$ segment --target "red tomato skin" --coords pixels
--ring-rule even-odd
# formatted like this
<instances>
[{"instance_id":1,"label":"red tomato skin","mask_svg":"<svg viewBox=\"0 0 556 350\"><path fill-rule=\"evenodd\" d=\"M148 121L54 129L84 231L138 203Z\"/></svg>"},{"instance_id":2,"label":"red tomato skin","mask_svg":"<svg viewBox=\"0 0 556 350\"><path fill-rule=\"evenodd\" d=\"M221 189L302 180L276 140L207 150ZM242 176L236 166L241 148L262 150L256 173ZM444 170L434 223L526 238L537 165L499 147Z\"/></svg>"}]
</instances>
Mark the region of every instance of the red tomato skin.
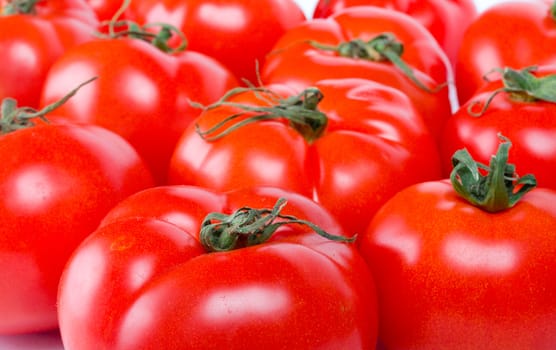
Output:
<instances>
[{"instance_id":1,"label":"red tomato skin","mask_svg":"<svg viewBox=\"0 0 556 350\"><path fill-rule=\"evenodd\" d=\"M65 121L95 124L113 131L123 137L134 146L150 167L158 184L165 183L169 159L176 143L183 130L200 111L190 106L189 102L210 103L216 94L220 95L238 84L232 74L216 61L194 52L185 52L174 57L166 54L146 42L129 38L100 39L80 45L68 51L54 63L46 79L41 98L41 105L45 106L60 99L69 89L95 76L97 80L81 88L79 92L57 110L55 121ZM218 79L219 83L210 85L208 79ZM204 72L207 78L195 79Z\"/></svg>"},{"instance_id":2,"label":"red tomato skin","mask_svg":"<svg viewBox=\"0 0 556 350\"><path fill-rule=\"evenodd\" d=\"M125 16L140 23L149 23L162 22L172 24L183 32L187 38L189 49L206 54L220 61L233 72L239 81L246 79L252 83L258 83L257 65L262 65L266 55L279 37L289 29L306 20L305 16L298 4L292 0L259 0L255 2L251 0L225 0L191 0L187 1L171 0L133 0Z\"/></svg>"},{"instance_id":3,"label":"red tomato skin","mask_svg":"<svg viewBox=\"0 0 556 350\"><path fill-rule=\"evenodd\" d=\"M345 78L362 78L372 80L399 89L408 95L425 120L427 126L433 135L438 135L446 118L452 113L448 87L433 92L425 91L408 78L401 70L389 62L375 62L370 60L342 57L334 52L315 48L307 42L311 40L321 44L334 46L353 39L359 39L367 41L376 36L388 32L393 33L404 46L404 51L401 57L411 69L416 78L432 91L450 80L453 74L448 58L431 34L419 23L404 13L371 6L357 6L344 9L325 19L316 19L302 24L290 30L281 37L267 57L261 71L261 79L266 84L286 84L301 88L312 86L319 80Z\"/></svg>"},{"instance_id":4,"label":"red tomato skin","mask_svg":"<svg viewBox=\"0 0 556 350\"><path fill-rule=\"evenodd\" d=\"M31 332L57 328L56 297L58 282L64 265L72 251L85 237L95 229L104 215L119 201L133 193L153 185L153 180L145 165L131 146L117 135L99 127L66 125L66 126L42 125L4 135L0 139L0 153L4 160L0 173L0 209L4 213L0 219L2 234L0 238L0 268L3 272L0 282L0 311L3 315L0 325L0 334Z\"/></svg>"},{"instance_id":5,"label":"red tomato skin","mask_svg":"<svg viewBox=\"0 0 556 350\"><path fill-rule=\"evenodd\" d=\"M310 196L312 191L311 173L313 166L303 137L286 125L279 122L271 122L275 125L264 132L257 132L256 128L247 127L237 131L218 141L210 144L197 135L193 127L187 128L178 142L170 163L169 178L169 184L190 184L220 190L229 190L237 188L252 186L253 184L274 185ZM249 145L262 145L266 147L249 147ZM255 168L250 172L245 172L250 168ZM297 150L294 152L288 152L284 150Z\"/></svg>"},{"instance_id":6,"label":"red tomato skin","mask_svg":"<svg viewBox=\"0 0 556 350\"><path fill-rule=\"evenodd\" d=\"M117 349L134 349L145 344L156 344L161 338L165 340L165 349L195 348L200 349L259 349L263 347L271 349L318 348L372 349L371 335L362 333L351 316L346 317L346 313L351 314L358 305L354 301L352 286L341 282L343 277L332 261L318 252L301 245L282 243L251 248L218 256L205 255L193 260L189 264L180 266L152 284L130 308L122 322L122 336L118 340ZM142 316L149 310L158 310L155 316L143 323ZM179 291L188 288L190 292L185 295ZM323 302L334 299L334 303ZM269 272L268 266L274 266ZM215 276L227 276L220 279ZM179 338L176 334L185 335Z\"/></svg>"},{"instance_id":7,"label":"red tomato skin","mask_svg":"<svg viewBox=\"0 0 556 350\"><path fill-rule=\"evenodd\" d=\"M435 38L446 53L452 64L455 62L462 38L465 30L469 25L477 16L477 10L473 1L469 0L445 1L440 0L424 1L392 0L319 0L316 5L313 16L315 18L325 18L348 7L359 6L375 6L402 12L407 14L421 23Z\"/></svg>"},{"instance_id":8,"label":"red tomato skin","mask_svg":"<svg viewBox=\"0 0 556 350\"><path fill-rule=\"evenodd\" d=\"M447 121L444 131L440 148L442 157L444 176L448 176L452 167L450 159L454 151L466 147L475 160L488 165L491 155L495 153L499 143L499 133L511 140L513 145L509 155L509 162L515 164L521 176L530 173L535 175L539 186L556 190L556 179L553 175L556 167L556 121L554 117L556 110L556 103L538 101L532 102L520 102L513 98L507 93L500 93L490 103L484 114L478 117L473 116L468 113L469 105L477 101L478 105L473 107L473 112L478 112L483 106L488 97L498 89L502 88L502 81L494 80L483 87ZM541 67L536 75L540 77L547 74L555 74L555 67Z\"/></svg>"},{"instance_id":9,"label":"red tomato skin","mask_svg":"<svg viewBox=\"0 0 556 350\"><path fill-rule=\"evenodd\" d=\"M238 86L239 82L233 73L221 63L212 57L202 53L190 50L186 50L172 55L176 62L177 70L175 73L175 88L177 89L176 104L177 115L184 119L189 123L200 114L200 109L192 106L192 102L199 103L203 105L207 105L216 101L225 93L233 88ZM183 130L184 127L180 127L180 135Z\"/></svg>"},{"instance_id":10,"label":"red tomato skin","mask_svg":"<svg viewBox=\"0 0 556 350\"><path fill-rule=\"evenodd\" d=\"M275 187L262 186L250 187L244 187L240 190L235 190L224 193L198 186L184 185L159 186L135 193L122 201L108 212L101 222L100 227L105 226L115 221L132 218L143 217L153 218L173 224L190 233L195 232L200 232L201 224L207 213L212 212L231 212L247 204L256 208L272 208L279 197L288 197L287 214L314 222L318 222L319 226L329 232L343 232L341 227L335 218L333 218L327 210L309 201L307 197L300 194ZM319 246L326 247L319 236L310 234L300 237L294 236L296 242L312 243L314 247ZM270 240L283 239L294 233L299 231L300 227L296 227L292 230L288 225L280 228ZM341 260L339 256L335 256L336 260Z\"/></svg>"},{"instance_id":11,"label":"red tomato skin","mask_svg":"<svg viewBox=\"0 0 556 350\"><path fill-rule=\"evenodd\" d=\"M104 226L118 220L137 217L144 217L153 218L170 223L179 227L186 232L200 232L202 221L208 212L215 211L222 212L228 210L226 195L203 188L194 186L179 186L165 185L143 191L139 191L125 199L118 205L113 208L106 214L99 226Z\"/></svg>"},{"instance_id":12,"label":"red tomato skin","mask_svg":"<svg viewBox=\"0 0 556 350\"><path fill-rule=\"evenodd\" d=\"M414 185L400 192L382 207L358 242L360 250L371 268L376 281L380 308L379 335L385 349L511 349L553 349L556 343L554 315L556 311L556 286L552 277L556 248L556 237L552 234L556 228L556 211L553 205L556 195L553 190L538 188L530 192L513 208L494 214L488 213L469 204L455 193L448 180Z\"/></svg>"},{"instance_id":13,"label":"red tomato skin","mask_svg":"<svg viewBox=\"0 0 556 350\"><path fill-rule=\"evenodd\" d=\"M55 0L57 1L39 2L36 6L36 14L32 15L22 14L0 16L0 49L3 53L0 69L0 100L9 97L16 99L20 106L38 107L43 82L50 67L57 58L62 55L65 50L80 43L92 40L98 21L94 13L84 1ZM6 1L0 1L0 9L6 5Z\"/></svg>"},{"instance_id":14,"label":"red tomato skin","mask_svg":"<svg viewBox=\"0 0 556 350\"><path fill-rule=\"evenodd\" d=\"M300 226L287 226L267 243L226 253L199 253L197 240L182 228L191 227L180 216L202 216L198 208L215 204L215 208L205 208L206 213L225 208L224 213L244 206L257 207L265 203L273 205L277 198L286 197L289 201L283 213L318 222L326 231L342 234L340 227L326 210L301 195L270 187L248 188L238 191L219 193L194 186L158 186L136 193L118 204L96 232L90 235L74 253L60 282L59 309L62 338L67 349L96 349L100 346L115 349L130 349L160 347L167 349L259 349L262 344L272 349L293 348L335 347L355 349L374 349L376 342L376 305L371 274L354 245L329 241ZM145 208L157 200L162 204L169 198L175 205L173 212L169 206L150 213ZM82 279L92 272L96 277L83 286ZM145 319L145 311L151 315Z\"/></svg>"},{"instance_id":15,"label":"red tomato skin","mask_svg":"<svg viewBox=\"0 0 556 350\"><path fill-rule=\"evenodd\" d=\"M85 349L112 348L116 340L114 332L118 327L118 321L138 296L142 294L142 289L160 274L166 273L177 265L203 253L203 249L197 240L176 226L164 221L151 218L133 217L106 226L92 237L86 239L71 259L61 278L61 286L59 294L60 328L65 349ZM135 337L138 333L132 332L126 336ZM69 287L65 287L69 280L73 281Z\"/></svg>"},{"instance_id":16,"label":"red tomato skin","mask_svg":"<svg viewBox=\"0 0 556 350\"><path fill-rule=\"evenodd\" d=\"M552 50L546 50L547 47L553 47L556 43L556 23L549 13L552 2L545 0L538 1L521 1L501 2L490 7L479 15L470 25L464 35L458 55L457 64L455 68L457 91L460 103L465 103L485 82L483 77L494 69L508 67L519 69L535 65L543 66L556 64L556 56Z\"/></svg>"},{"instance_id":17,"label":"red tomato skin","mask_svg":"<svg viewBox=\"0 0 556 350\"><path fill-rule=\"evenodd\" d=\"M325 95L318 109L329 117L326 132L310 145L283 120L258 122L240 128L216 141L207 141L201 138L193 126L186 129L176 147L170 163L169 180L170 184L190 184L222 191L258 185L280 187L299 193L314 199L331 211L347 232L354 233L363 231L369 220L368 214L373 212L394 193L409 184L441 177L440 161L435 142L427 130L422 119L406 96L396 89L363 79L332 79L321 81L314 85ZM215 108L202 115L195 121L203 130L237 111L229 108ZM263 105L253 94L242 94L232 101ZM270 88L284 91L285 96L291 96L294 91L283 85L271 85Z\"/></svg>"}]
</instances>

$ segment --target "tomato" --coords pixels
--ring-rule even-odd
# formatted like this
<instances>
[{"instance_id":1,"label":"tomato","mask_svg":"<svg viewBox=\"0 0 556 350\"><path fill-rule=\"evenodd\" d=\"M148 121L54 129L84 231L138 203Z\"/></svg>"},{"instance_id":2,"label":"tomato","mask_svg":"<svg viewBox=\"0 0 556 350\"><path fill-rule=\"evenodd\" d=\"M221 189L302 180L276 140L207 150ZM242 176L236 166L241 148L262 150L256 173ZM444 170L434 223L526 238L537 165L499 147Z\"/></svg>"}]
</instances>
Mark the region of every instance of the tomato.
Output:
<instances>
[{"instance_id":1,"label":"tomato","mask_svg":"<svg viewBox=\"0 0 556 350\"><path fill-rule=\"evenodd\" d=\"M556 67L545 67L522 69L503 68L503 78L490 81L484 86L448 120L444 131L441 149L444 173L448 175L451 168L449 161L451 155L457 150L464 147L480 162L487 163L496 149L498 142L497 134L501 133L512 140L516 147L510 159L523 173L534 173L540 186L556 190L556 180L553 176L556 162L556 121L554 117L556 110L556 95L552 86L556 76Z\"/></svg>"},{"instance_id":2,"label":"tomato","mask_svg":"<svg viewBox=\"0 0 556 350\"><path fill-rule=\"evenodd\" d=\"M506 67L520 68L528 66L556 64L556 56L553 50L547 49L556 45L556 20L551 12L552 2L547 0L539 1L521 1L503 2L493 5L479 15L470 25L464 35L459 52L455 71L458 96L461 103L465 103L485 82L483 77L494 69Z\"/></svg>"},{"instance_id":3,"label":"tomato","mask_svg":"<svg viewBox=\"0 0 556 350\"><path fill-rule=\"evenodd\" d=\"M0 279L0 334L31 332L57 328L56 298L59 279L67 259L80 242L97 227L104 216L115 204L134 193L155 185L146 166L132 146L119 136L98 126L41 124L16 130L0 136L0 156L4 160L0 169L0 231L0 268L2 272ZM9 125L2 123L2 131L7 133ZM7 114L2 116L3 123L8 119Z\"/></svg>"},{"instance_id":4,"label":"tomato","mask_svg":"<svg viewBox=\"0 0 556 350\"><path fill-rule=\"evenodd\" d=\"M288 84L302 88L312 86L317 80L337 78L364 78L376 81L399 89L408 95L422 115L432 134L436 136L441 128L444 121L451 113L449 90L444 84L451 80L452 71L447 57L431 34L419 23L407 15L400 12L371 6L357 6L344 9L325 19L316 19L293 28L282 36L266 59L261 71L261 77L264 84L277 83Z\"/></svg>"},{"instance_id":5,"label":"tomato","mask_svg":"<svg viewBox=\"0 0 556 350\"><path fill-rule=\"evenodd\" d=\"M379 210L366 231L358 241L361 252L371 268L376 282L379 304L379 337L387 350L408 349L535 349L544 350L553 349L556 342L556 284L553 277L555 272L556 237L553 233L556 228L555 190L535 186L534 177L529 175L516 180L515 168L507 162L510 141L503 141L489 165L490 171L483 173L484 165L477 165L464 150L459 150L451 184L449 180L434 181L413 185L399 192ZM458 155L467 154L465 158Z\"/></svg>"},{"instance_id":6,"label":"tomato","mask_svg":"<svg viewBox=\"0 0 556 350\"><path fill-rule=\"evenodd\" d=\"M470 0L442 1L438 0L430 1L418 0L420 1L394 0L319 0L314 10L313 18L322 18L327 17L347 7L356 6L364 6L371 5L395 10L406 13L421 23L435 38L444 50L452 63L455 63L457 55L463 35L466 29L477 16L477 11L474 1Z\"/></svg>"},{"instance_id":7,"label":"tomato","mask_svg":"<svg viewBox=\"0 0 556 350\"><path fill-rule=\"evenodd\" d=\"M251 0L190 0L186 1L176 0L133 0L126 12L126 17L139 23L149 23L162 22L172 24L181 30L187 38L189 48L215 58L231 70L240 81L246 80L255 84L258 80L257 66L263 64L266 55L280 36L290 28L306 20L305 16L297 3L293 0L259 0L255 2Z\"/></svg>"},{"instance_id":8,"label":"tomato","mask_svg":"<svg viewBox=\"0 0 556 350\"><path fill-rule=\"evenodd\" d=\"M158 186L133 194L112 209L99 228L78 247L66 267L60 283L59 304L60 329L64 345L68 349L127 349L150 348L179 349L248 349L325 348L374 349L376 342L376 304L372 276L353 243L331 240L321 237L304 224L285 224L291 217L319 224L319 228L341 238L343 231L328 212L315 203L301 195L274 188L262 187L222 193L191 186ZM279 222L277 232L267 241L230 250L208 252L204 246L200 228L224 225L226 219L217 214L218 219L209 217L210 213L228 214L240 212L263 220L267 227ZM280 198L287 198L287 205L275 205ZM245 208L257 208L253 213ZM275 213L283 216L272 219Z\"/></svg>"},{"instance_id":9,"label":"tomato","mask_svg":"<svg viewBox=\"0 0 556 350\"><path fill-rule=\"evenodd\" d=\"M189 102L210 103L217 99L226 91L238 84L232 73L216 60L195 51L186 51L172 55L162 51L145 41L128 37L102 38L79 45L69 50L54 63L46 78L40 104L44 106L59 98L67 91L67 87L92 76L99 76L96 81L82 88L81 92L58 109L54 121L67 121L96 124L118 133L134 146L150 167L158 184L165 183L169 159L176 143L184 128L199 114L199 110L191 106Z\"/></svg>"},{"instance_id":10,"label":"tomato","mask_svg":"<svg viewBox=\"0 0 556 350\"><path fill-rule=\"evenodd\" d=\"M95 14L83 0L21 1L14 1L0 0L0 50L3 54L0 69L0 101L8 97L16 99L22 105L37 108L39 104L39 99L42 85L48 70L53 62L70 47L94 38L94 31L99 23ZM23 10L28 4L30 6L27 13ZM22 8L14 8L19 4Z\"/></svg>"},{"instance_id":11,"label":"tomato","mask_svg":"<svg viewBox=\"0 0 556 350\"><path fill-rule=\"evenodd\" d=\"M370 214L395 192L412 183L441 177L441 172L437 149L421 118L405 94L393 88L364 79L331 79L317 82L315 88L299 92L286 85L270 85L265 89L240 91L227 100L208 108L184 133L178 142L170 163L169 182L173 184L190 184L222 191L257 185L266 185L288 189L312 198L332 212L349 233L360 232L367 226ZM209 128L225 123L212 132ZM233 120L226 119L235 115L239 116Z\"/></svg>"}]
</instances>

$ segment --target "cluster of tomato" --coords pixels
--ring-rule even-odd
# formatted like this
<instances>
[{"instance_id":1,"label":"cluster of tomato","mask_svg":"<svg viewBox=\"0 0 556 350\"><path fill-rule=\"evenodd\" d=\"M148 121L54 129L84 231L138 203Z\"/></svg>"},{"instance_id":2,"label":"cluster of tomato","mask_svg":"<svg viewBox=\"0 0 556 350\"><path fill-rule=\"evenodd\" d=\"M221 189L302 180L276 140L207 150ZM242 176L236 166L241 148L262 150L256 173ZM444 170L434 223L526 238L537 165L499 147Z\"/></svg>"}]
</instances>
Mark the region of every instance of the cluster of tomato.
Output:
<instances>
[{"instance_id":1,"label":"cluster of tomato","mask_svg":"<svg viewBox=\"0 0 556 350\"><path fill-rule=\"evenodd\" d=\"M556 57L550 48L556 36L556 6L546 1L501 3L479 14L471 1L320 0L309 20L293 0L0 0L0 99L0 212L0 335L59 329L66 349L437 349L552 349L556 347L556 211Z\"/></svg>"}]
</instances>

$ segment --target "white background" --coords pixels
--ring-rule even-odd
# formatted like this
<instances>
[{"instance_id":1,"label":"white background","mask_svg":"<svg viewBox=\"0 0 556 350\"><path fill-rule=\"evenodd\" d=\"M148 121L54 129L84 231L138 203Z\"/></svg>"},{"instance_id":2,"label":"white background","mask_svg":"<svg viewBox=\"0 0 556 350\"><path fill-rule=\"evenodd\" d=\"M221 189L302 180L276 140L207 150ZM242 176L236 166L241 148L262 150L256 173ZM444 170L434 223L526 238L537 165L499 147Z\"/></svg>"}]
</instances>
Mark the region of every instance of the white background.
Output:
<instances>
[{"instance_id":1,"label":"white background","mask_svg":"<svg viewBox=\"0 0 556 350\"><path fill-rule=\"evenodd\" d=\"M311 15L318 1L316 0L295 0L301 7L308 18L311 18ZM482 11L490 6L495 3L503 1L504 0L475 0L475 2L476 6L479 11Z\"/></svg>"},{"instance_id":2,"label":"white background","mask_svg":"<svg viewBox=\"0 0 556 350\"><path fill-rule=\"evenodd\" d=\"M22 336L0 336L0 350L63 350L58 334L54 332L28 335ZM295 0L303 10L307 18L311 18L311 15L318 0ZM495 3L509 0L475 0L478 11L482 11Z\"/></svg>"}]
</instances>

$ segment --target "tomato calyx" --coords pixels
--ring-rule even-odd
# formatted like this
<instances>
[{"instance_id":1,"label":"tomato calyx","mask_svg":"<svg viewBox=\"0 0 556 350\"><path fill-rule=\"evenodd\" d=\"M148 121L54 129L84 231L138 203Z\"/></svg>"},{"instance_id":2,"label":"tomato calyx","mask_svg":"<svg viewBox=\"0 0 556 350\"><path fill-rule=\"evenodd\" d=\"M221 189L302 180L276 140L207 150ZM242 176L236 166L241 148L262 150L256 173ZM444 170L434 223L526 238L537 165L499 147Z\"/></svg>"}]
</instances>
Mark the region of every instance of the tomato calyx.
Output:
<instances>
[{"instance_id":1,"label":"tomato calyx","mask_svg":"<svg viewBox=\"0 0 556 350\"><path fill-rule=\"evenodd\" d=\"M59 100L44 107L43 109L39 110L29 107L18 107L15 99L7 97L3 100L0 106L0 134L5 134L25 128L31 127L36 125L34 121L37 117L45 123L49 122L45 116L66 102L70 98L83 86L98 78L94 77L82 83Z\"/></svg>"},{"instance_id":2,"label":"tomato calyx","mask_svg":"<svg viewBox=\"0 0 556 350\"><path fill-rule=\"evenodd\" d=\"M453 169L450 176L451 182L456 192L472 204L485 210L492 213L498 212L512 207L528 192L536 187L537 183L534 175L528 174L522 177L518 176L515 169L515 165L508 163L509 148L511 147L511 142L505 137L499 134L501 142L495 155L491 157L489 167L483 164L475 161L466 149L457 150L452 158ZM481 171L487 172L485 176Z\"/></svg>"},{"instance_id":3,"label":"tomato calyx","mask_svg":"<svg viewBox=\"0 0 556 350\"><path fill-rule=\"evenodd\" d=\"M532 74L537 68L535 65L518 70L507 67L502 69L498 68L493 70L493 72L499 72L502 76L503 87L492 92L478 112L474 111L475 106L481 103L478 101L474 101L468 105L467 111L471 115L477 117L481 116L485 113L493 99L500 93L508 93L512 100L522 102L528 102L543 101L556 103L556 74L549 75L544 77L537 77Z\"/></svg>"},{"instance_id":4,"label":"tomato calyx","mask_svg":"<svg viewBox=\"0 0 556 350\"><path fill-rule=\"evenodd\" d=\"M166 53L172 54L184 51L187 46L187 40L184 34L176 27L172 25L164 23L150 23L141 26L132 21L126 20L122 20L118 21L107 21L100 24L108 27L108 34L99 34L100 37L111 39L116 39L126 37L145 41L151 44L160 50ZM169 44L169 40L174 37L174 33L180 37L180 42L178 46L174 48ZM159 27L159 30L154 31L150 29L155 27Z\"/></svg>"},{"instance_id":5,"label":"tomato calyx","mask_svg":"<svg viewBox=\"0 0 556 350\"><path fill-rule=\"evenodd\" d=\"M1 15L6 15L25 14L32 15L36 14L36 10L35 6L38 0L12 0L7 3L1 10Z\"/></svg>"},{"instance_id":6,"label":"tomato calyx","mask_svg":"<svg viewBox=\"0 0 556 350\"><path fill-rule=\"evenodd\" d=\"M295 224L301 224L309 227L319 235L332 241L345 242L349 243L355 241L356 235L350 238L342 236L330 234L311 222L299 219L293 216L280 214L287 203L286 198L279 198L272 209L265 208L261 209L256 209L248 207L243 207L228 215L216 212L208 214L203 221L200 233L200 240L205 249L210 252L216 252L229 251L240 248L261 244L267 241L281 226Z\"/></svg>"},{"instance_id":7,"label":"tomato calyx","mask_svg":"<svg viewBox=\"0 0 556 350\"><path fill-rule=\"evenodd\" d=\"M430 93L435 93L439 91L448 84L444 83L439 85L433 89L431 89L425 85L416 77L411 68L401 57L404 50L404 45L391 33L382 33L373 38L368 41L358 39L342 42L335 46L322 44L312 40L308 41L310 45L318 49L332 51L336 52L339 56L356 59L364 59L376 62L389 62L393 64L399 69L415 84L421 89Z\"/></svg>"},{"instance_id":8,"label":"tomato calyx","mask_svg":"<svg viewBox=\"0 0 556 350\"><path fill-rule=\"evenodd\" d=\"M251 87L246 88L240 87L231 90L215 103L205 107L194 104L194 106L208 110L221 106L236 107L239 111L206 130L201 130L198 124L195 125L197 133L204 139L208 141L214 141L245 125L265 120L272 120L284 118L288 120L291 126L303 136L308 143L312 143L321 136L327 126L328 120L327 116L318 110L318 105L324 96L320 90L313 87L305 89L300 94L283 99L267 88ZM253 92L263 103L271 105L264 106L258 105L256 106L228 101L231 97L246 92Z\"/></svg>"},{"instance_id":9,"label":"tomato calyx","mask_svg":"<svg viewBox=\"0 0 556 350\"><path fill-rule=\"evenodd\" d=\"M101 26L107 27L107 34L98 33L99 36L110 39L115 39L125 37L142 40L149 43L166 53L172 54L184 51L187 46L187 40L183 32L171 24L158 22L141 25L131 20L118 20L129 6L131 0L125 0L122 5L110 20L101 22ZM180 38L178 47L174 48L168 42L175 34ZM153 31L156 26L160 30Z\"/></svg>"}]
</instances>

